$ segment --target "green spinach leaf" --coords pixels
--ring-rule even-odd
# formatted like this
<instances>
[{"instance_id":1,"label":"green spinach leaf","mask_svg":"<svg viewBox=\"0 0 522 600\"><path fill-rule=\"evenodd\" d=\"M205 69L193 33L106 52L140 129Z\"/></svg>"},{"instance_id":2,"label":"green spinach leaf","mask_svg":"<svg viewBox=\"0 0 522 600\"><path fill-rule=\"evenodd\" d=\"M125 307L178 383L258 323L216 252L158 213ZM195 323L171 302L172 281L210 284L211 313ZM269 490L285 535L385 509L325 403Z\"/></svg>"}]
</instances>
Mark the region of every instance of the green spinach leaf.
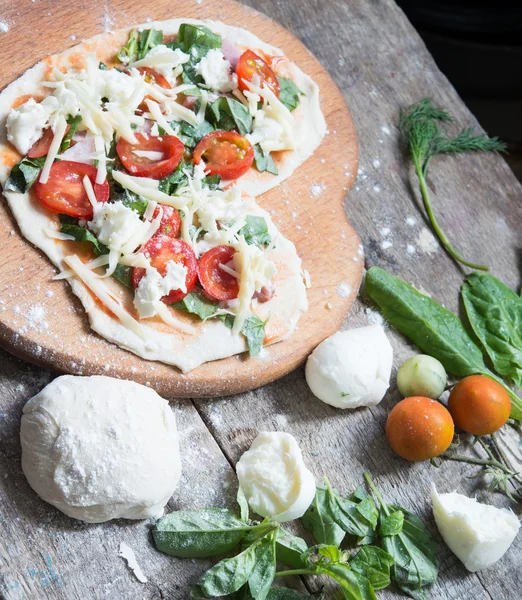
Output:
<instances>
[{"instance_id":1,"label":"green spinach leaf","mask_svg":"<svg viewBox=\"0 0 522 600\"><path fill-rule=\"evenodd\" d=\"M255 564L248 579L248 586L253 599L256 600L265 600L268 594L276 573L276 562L275 533L272 532L262 539L256 544L255 551Z\"/></svg>"},{"instance_id":2,"label":"green spinach leaf","mask_svg":"<svg viewBox=\"0 0 522 600\"><path fill-rule=\"evenodd\" d=\"M176 43L176 47L179 47L184 53L189 53L193 47L206 50L205 55L211 48L222 48L222 39L220 35L214 33L209 29L202 25L197 25L186 23L184 23L179 26L178 37Z\"/></svg>"},{"instance_id":3,"label":"green spinach leaf","mask_svg":"<svg viewBox=\"0 0 522 600\"><path fill-rule=\"evenodd\" d=\"M58 153L60 154L64 152L70 147L71 141L73 137L76 132L78 127L81 122L81 115L73 116L69 116L66 123L70 126L64 137L61 143Z\"/></svg>"},{"instance_id":4,"label":"green spinach leaf","mask_svg":"<svg viewBox=\"0 0 522 600\"><path fill-rule=\"evenodd\" d=\"M241 331L246 338L250 356L253 357L258 356L262 348L265 335L265 327L268 319L263 322L260 318L255 315L252 315L245 320Z\"/></svg>"},{"instance_id":5,"label":"green spinach leaf","mask_svg":"<svg viewBox=\"0 0 522 600\"><path fill-rule=\"evenodd\" d=\"M254 144L254 162L256 169L260 172L266 171L274 175L278 175L278 171L272 156L271 153L264 153L259 144Z\"/></svg>"},{"instance_id":6,"label":"green spinach leaf","mask_svg":"<svg viewBox=\"0 0 522 600\"><path fill-rule=\"evenodd\" d=\"M239 234L243 235L247 244L259 246L257 247L262 248L271 243L271 237L268 231L268 227L266 221L263 217L249 215L245 217L246 223L244 227L240 229Z\"/></svg>"},{"instance_id":7,"label":"green spinach leaf","mask_svg":"<svg viewBox=\"0 0 522 600\"><path fill-rule=\"evenodd\" d=\"M300 100L300 96L304 94L297 86L291 78L281 77L277 77L280 87L280 91L279 100L292 112L299 104Z\"/></svg>"},{"instance_id":8,"label":"green spinach leaf","mask_svg":"<svg viewBox=\"0 0 522 600\"><path fill-rule=\"evenodd\" d=\"M174 307L189 313L197 315L202 321L215 315L215 313L219 310L219 306L215 304L203 294L193 291L188 294L184 299L172 305L175 306Z\"/></svg>"},{"instance_id":9,"label":"green spinach leaf","mask_svg":"<svg viewBox=\"0 0 522 600\"><path fill-rule=\"evenodd\" d=\"M138 51L138 34L137 30L132 30L129 35L129 37L126 45L121 48L117 54L117 57L121 63L128 64L137 61Z\"/></svg>"},{"instance_id":10,"label":"green spinach leaf","mask_svg":"<svg viewBox=\"0 0 522 600\"><path fill-rule=\"evenodd\" d=\"M83 242L90 242L93 246L93 250L96 256L98 256L107 253L103 251L106 249L88 229L72 223L61 223L61 232L74 237L76 241Z\"/></svg>"},{"instance_id":11,"label":"green spinach leaf","mask_svg":"<svg viewBox=\"0 0 522 600\"><path fill-rule=\"evenodd\" d=\"M473 273L466 278L462 288L462 296L468 319L474 332L482 344L492 363L497 373L512 380L518 387L522 387L522 299L514 292L493 276L480 273Z\"/></svg>"},{"instance_id":12,"label":"green spinach leaf","mask_svg":"<svg viewBox=\"0 0 522 600\"><path fill-rule=\"evenodd\" d=\"M122 193L115 196L112 200L120 202L127 207L133 210L138 213L140 217L144 214L148 205L149 201L145 198L125 188L124 188Z\"/></svg>"},{"instance_id":13,"label":"green spinach leaf","mask_svg":"<svg viewBox=\"0 0 522 600\"><path fill-rule=\"evenodd\" d=\"M196 126L191 125L185 122L180 122L177 133L180 139L184 144L186 149L193 150L195 147L203 137L214 130L214 127L207 121L203 121L202 123Z\"/></svg>"},{"instance_id":14,"label":"green spinach leaf","mask_svg":"<svg viewBox=\"0 0 522 600\"><path fill-rule=\"evenodd\" d=\"M229 510L216 508L208 509L179 511L171 513L160 520L152 532L157 549L172 556L193 558L213 556L228 552L237 546L245 535L255 528L246 523Z\"/></svg>"},{"instance_id":15,"label":"green spinach leaf","mask_svg":"<svg viewBox=\"0 0 522 600\"><path fill-rule=\"evenodd\" d=\"M281 527L277 530L276 541L276 555L278 561L295 569L301 568L305 567L305 563L302 558L302 554L305 553L308 549L306 542L302 538L295 536Z\"/></svg>"},{"instance_id":16,"label":"green spinach leaf","mask_svg":"<svg viewBox=\"0 0 522 600\"><path fill-rule=\"evenodd\" d=\"M367 293L377 303L388 322L412 341L427 354L439 360L448 372L460 377L476 374L484 374L494 379L504 387L511 397L512 403L511 417L522 421L522 401L498 378L485 366L482 353L466 330L459 318L430 298L421 294L411 286L377 267L372 267L367 272L365 280Z\"/></svg>"},{"instance_id":17,"label":"green spinach leaf","mask_svg":"<svg viewBox=\"0 0 522 600\"><path fill-rule=\"evenodd\" d=\"M138 60L143 59L150 50L155 47L163 43L163 32L159 30L147 29L139 32L138 41L137 54L138 52Z\"/></svg>"},{"instance_id":18,"label":"green spinach leaf","mask_svg":"<svg viewBox=\"0 0 522 600\"><path fill-rule=\"evenodd\" d=\"M159 190L171 196L176 194L179 189L187 184L188 180L187 173L192 174L193 172L193 165L181 162L175 170L167 176L160 180L158 187Z\"/></svg>"},{"instance_id":19,"label":"green spinach leaf","mask_svg":"<svg viewBox=\"0 0 522 600\"><path fill-rule=\"evenodd\" d=\"M374 590L383 589L390 585L390 570L395 561L392 556L380 548L368 545L361 548L349 562L351 569L368 579Z\"/></svg>"},{"instance_id":20,"label":"green spinach leaf","mask_svg":"<svg viewBox=\"0 0 522 600\"><path fill-rule=\"evenodd\" d=\"M249 579L254 570L256 563L256 554L257 544L253 544L234 557L222 560L204 574L198 584L203 592L208 597L219 597L228 595L240 589Z\"/></svg>"},{"instance_id":21,"label":"green spinach leaf","mask_svg":"<svg viewBox=\"0 0 522 600\"><path fill-rule=\"evenodd\" d=\"M214 101L208 104L206 110L206 120L213 125L216 129L229 131L236 128L241 135L246 135L250 133L252 129L252 118L247 108L240 102L232 98L221 96ZM195 108L197 112L197 102Z\"/></svg>"},{"instance_id":22,"label":"green spinach leaf","mask_svg":"<svg viewBox=\"0 0 522 600\"><path fill-rule=\"evenodd\" d=\"M320 485L316 489L315 498L301 519L302 523L306 530L310 532L318 544L323 544L339 546L345 536L345 532L337 523L330 506L327 487Z\"/></svg>"},{"instance_id":23,"label":"green spinach leaf","mask_svg":"<svg viewBox=\"0 0 522 600\"><path fill-rule=\"evenodd\" d=\"M4 191L24 193L31 188L39 176L45 161L46 157L31 159L26 157L13 166L9 177L4 186Z\"/></svg>"}]
</instances>

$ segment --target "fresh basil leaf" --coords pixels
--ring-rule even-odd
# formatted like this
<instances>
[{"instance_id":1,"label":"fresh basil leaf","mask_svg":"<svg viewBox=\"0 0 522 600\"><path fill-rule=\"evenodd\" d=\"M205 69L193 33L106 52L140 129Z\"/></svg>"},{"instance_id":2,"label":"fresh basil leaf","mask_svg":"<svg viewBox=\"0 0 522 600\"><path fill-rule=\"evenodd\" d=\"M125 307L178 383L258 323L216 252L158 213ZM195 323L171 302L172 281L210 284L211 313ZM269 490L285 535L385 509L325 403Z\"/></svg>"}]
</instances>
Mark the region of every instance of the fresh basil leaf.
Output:
<instances>
[{"instance_id":1,"label":"fresh basil leaf","mask_svg":"<svg viewBox=\"0 0 522 600\"><path fill-rule=\"evenodd\" d=\"M179 28L176 44L184 53L189 53L193 47L209 50L215 48L222 48L222 39L220 35L214 33L209 29L202 25L197 25L186 23L182 23Z\"/></svg>"},{"instance_id":2,"label":"fresh basil leaf","mask_svg":"<svg viewBox=\"0 0 522 600\"><path fill-rule=\"evenodd\" d=\"M314 568L318 568L329 565L332 563L343 563L347 562L347 554L338 547L340 546L323 544L318 544L318 545L310 547L301 557L308 567Z\"/></svg>"},{"instance_id":3,"label":"fresh basil leaf","mask_svg":"<svg viewBox=\"0 0 522 600\"><path fill-rule=\"evenodd\" d=\"M374 590L383 589L390 585L390 570L395 561L392 556L380 548L368 545L361 548L350 561L349 565L351 569L368 579Z\"/></svg>"},{"instance_id":4,"label":"fresh basil leaf","mask_svg":"<svg viewBox=\"0 0 522 600\"><path fill-rule=\"evenodd\" d=\"M13 166L9 177L4 186L4 191L9 191L23 193L29 190L36 181L40 174L42 168L45 162L46 157L43 157L32 159L26 157Z\"/></svg>"},{"instance_id":5,"label":"fresh basil leaf","mask_svg":"<svg viewBox=\"0 0 522 600\"><path fill-rule=\"evenodd\" d=\"M104 250L105 248L89 230L76 224L62 222L61 227L61 232L74 237L76 241L83 242L90 242L93 246L93 250L96 256L99 256L106 253Z\"/></svg>"},{"instance_id":6,"label":"fresh basil leaf","mask_svg":"<svg viewBox=\"0 0 522 600\"><path fill-rule=\"evenodd\" d=\"M245 549L244 551L234 557L222 560L204 574L201 578L198 584L203 592L208 597L216 597L225 596L239 590L249 579L253 571L256 564L256 544Z\"/></svg>"},{"instance_id":7,"label":"fresh basil leaf","mask_svg":"<svg viewBox=\"0 0 522 600\"><path fill-rule=\"evenodd\" d=\"M58 154L60 154L64 152L70 147L71 141L73 137L76 132L78 127L81 122L81 115L73 116L69 116L67 120L67 124L69 125L69 129L65 135L61 143Z\"/></svg>"},{"instance_id":8,"label":"fresh basil leaf","mask_svg":"<svg viewBox=\"0 0 522 600\"><path fill-rule=\"evenodd\" d=\"M271 242L271 237L268 231L268 227L266 221L263 217L248 215L245 220L246 224L239 230L239 234L243 235L248 245L255 245L261 248L263 248Z\"/></svg>"},{"instance_id":9,"label":"fresh basil leaf","mask_svg":"<svg viewBox=\"0 0 522 600\"><path fill-rule=\"evenodd\" d=\"M163 32L159 30L147 29L139 32L137 50L138 56L138 60L143 59L150 50L155 47L163 43Z\"/></svg>"},{"instance_id":10,"label":"fresh basil leaf","mask_svg":"<svg viewBox=\"0 0 522 600\"><path fill-rule=\"evenodd\" d=\"M380 545L394 559L395 563L391 568L391 579L402 591L415 600L426 600L429 590L436 581L438 573L438 562L436 554L436 548L431 536L418 517L401 507L386 504L386 510L382 510L380 516L381 526L389 514L398 511L402 511L404 515L403 527L400 533L380 538Z\"/></svg>"},{"instance_id":11,"label":"fresh basil leaf","mask_svg":"<svg viewBox=\"0 0 522 600\"><path fill-rule=\"evenodd\" d=\"M265 600L268 594L274 579L276 571L276 561L275 534L272 532L256 544L255 551L255 564L248 579L248 586L253 599L256 600Z\"/></svg>"},{"instance_id":12,"label":"fresh basil leaf","mask_svg":"<svg viewBox=\"0 0 522 600\"><path fill-rule=\"evenodd\" d=\"M331 513L337 523L345 532L358 538L359 542L367 539L372 539L374 531L377 525L378 511L372 498L368 497L360 499L352 496L353 499L341 497L338 492L327 484L328 498Z\"/></svg>"},{"instance_id":13,"label":"fresh basil leaf","mask_svg":"<svg viewBox=\"0 0 522 600\"><path fill-rule=\"evenodd\" d=\"M304 528L311 533L318 544L323 544L339 546L346 534L337 523L331 510L326 487L322 485L317 485L315 497L310 506L301 519Z\"/></svg>"},{"instance_id":14,"label":"fresh basil leaf","mask_svg":"<svg viewBox=\"0 0 522 600\"><path fill-rule=\"evenodd\" d=\"M312 598L319 600L319 598L323 598L323 594L320 595L320 597L315 595L311 596L307 594L303 594L295 590L287 588L272 588L267 596L267 600L309 600Z\"/></svg>"},{"instance_id":15,"label":"fresh basil leaf","mask_svg":"<svg viewBox=\"0 0 522 600\"><path fill-rule=\"evenodd\" d=\"M304 568L306 565L302 558L303 553L307 552L308 549L307 544L302 538L295 536L283 528L282 527L277 530L276 541L276 553L277 561L295 569Z\"/></svg>"},{"instance_id":16,"label":"fresh basil leaf","mask_svg":"<svg viewBox=\"0 0 522 600\"><path fill-rule=\"evenodd\" d=\"M240 519L230 510L217 508L209 509L179 511L171 513L160 520L152 531L157 550L173 556L195 558L214 556L228 552L237 546L245 535L254 528Z\"/></svg>"},{"instance_id":17,"label":"fresh basil leaf","mask_svg":"<svg viewBox=\"0 0 522 600\"><path fill-rule=\"evenodd\" d=\"M398 510L383 518L381 521L379 529L379 535L385 537L387 536L398 535L402 530L404 522L404 514L402 510Z\"/></svg>"},{"instance_id":18,"label":"fresh basil leaf","mask_svg":"<svg viewBox=\"0 0 522 600\"><path fill-rule=\"evenodd\" d=\"M193 171L193 166L183 162L182 161L173 172L159 181L158 189L163 192L169 195L175 195L178 189L186 185L188 181L187 173L191 174Z\"/></svg>"},{"instance_id":19,"label":"fresh basil leaf","mask_svg":"<svg viewBox=\"0 0 522 600\"><path fill-rule=\"evenodd\" d=\"M248 522L249 516L249 507L247 499L241 487L239 485L236 500L240 510L240 517L242 521Z\"/></svg>"},{"instance_id":20,"label":"fresh basil leaf","mask_svg":"<svg viewBox=\"0 0 522 600\"><path fill-rule=\"evenodd\" d=\"M221 182L221 176L219 175L208 175L202 179L202 185L206 185L208 187L212 190L214 190L218 188Z\"/></svg>"},{"instance_id":21,"label":"fresh basil leaf","mask_svg":"<svg viewBox=\"0 0 522 600\"><path fill-rule=\"evenodd\" d=\"M120 264L118 264L113 272L112 277L127 287L133 290L132 281L132 274L133 268Z\"/></svg>"},{"instance_id":22,"label":"fresh basil leaf","mask_svg":"<svg viewBox=\"0 0 522 600\"><path fill-rule=\"evenodd\" d=\"M476 374L485 374L505 387L512 401L511 418L522 421L522 399L518 398L514 393L485 366L482 353L466 330L459 318L430 298L420 293L411 286L387 273L378 267L372 267L367 272L365 280L366 290L369 295L379 306L387 321L412 341L427 354L439 360L448 372L460 377Z\"/></svg>"},{"instance_id":23,"label":"fresh basil leaf","mask_svg":"<svg viewBox=\"0 0 522 600\"><path fill-rule=\"evenodd\" d=\"M262 349L265 335L265 327L268 319L264 322L254 314L246 319L241 330L241 331L246 338L250 356L254 357L258 355Z\"/></svg>"},{"instance_id":24,"label":"fresh basil leaf","mask_svg":"<svg viewBox=\"0 0 522 600\"><path fill-rule=\"evenodd\" d=\"M274 175L278 175L278 171L274 161L272 157L271 153L264 153L259 144L254 144L254 162L256 169L260 172L266 171Z\"/></svg>"},{"instance_id":25,"label":"fresh basil leaf","mask_svg":"<svg viewBox=\"0 0 522 600\"><path fill-rule=\"evenodd\" d=\"M202 321L215 315L219 308L219 306L215 304L203 294L192 291L184 299L172 305L173 307L198 316Z\"/></svg>"},{"instance_id":26,"label":"fresh basil leaf","mask_svg":"<svg viewBox=\"0 0 522 600\"><path fill-rule=\"evenodd\" d=\"M225 325L227 328L232 329L235 319L234 315L230 314L223 314L219 316L219 318Z\"/></svg>"},{"instance_id":27,"label":"fresh basil leaf","mask_svg":"<svg viewBox=\"0 0 522 600\"><path fill-rule=\"evenodd\" d=\"M502 376L511 379L518 387L522 387L522 299L514 292L493 276L485 274L473 273L466 278L462 288L462 296L467 316L473 330L489 357L496 372Z\"/></svg>"},{"instance_id":28,"label":"fresh basil leaf","mask_svg":"<svg viewBox=\"0 0 522 600\"><path fill-rule=\"evenodd\" d=\"M132 30L129 35L129 37L126 45L121 48L117 55L118 60L125 64L131 63L137 60L138 50L138 34L137 30Z\"/></svg>"},{"instance_id":29,"label":"fresh basil leaf","mask_svg":"<svg viewBox=\"0 0 522 600\"><path fill-rule=\"evenodd\" d=\"M280 92L279 99L291 112L299 105L300 100L300 96L304 94L297 86L291 78L281 77L277 77L280 88Z\"/></svg>"},{"instance_id":30,"label":"fresh basil leaf","mask_svg":"<svg viewBox=\"0 0 522 600\"><path fill-rule=\"evenodd\" d=\"M108 69L108 67L106 63L100 62L99 65L99 70L107 71Z\"/></svg>"},{"instance_id":31,"label":"fresh basil leaf","mask_svg":"<svg viewBox=\"0 0 522 600\"><path fill-rule=\"evenodd\" d=\"M246 107L240 102L232 98L221 96L214 101L208 104L206 110L206 120L212 124L216 129L228 131L235 128L243 136L249 134L252 129L252 117ZM198 104L196 103L195 107L196 113Z\"/></svg>"},{"instance_id":32,"label":"fresh basil leaf","mask_svg":"<svg viewBox=\"0 0 522 600\"><path fill-rule=\"evenodd\" d=\"M214 130L214 128L208 121L204 121L196 126L191 125L182 121L177 129L178 136L185 146L186 149L193 150L203 137Z\"/></svg>"},{"instance_id":33,"label":"fresh basil leaf","mask_svg":"<svg viewBox=\"0 0 522 600\"><path fill-rule=\"evenodd\" d=\"M326 568L322 568L321 572L330 576L338 582L342 589L347 600L377 600L374 590L369 580L357 572L350 569L348 565L342 564L333 564Z\"/></svg>"},{"instance_id":34,"label":"fresh basil leaf","mask_svg":"<svg viewBox=\"0 0 522 600\"><path fill-rule=\"evenodd\" d=\"M117 201L122 203L122 204L138 213L140 217L144 214L148 205L149 201L145 198L127 189L124 189L122 194L117 196Z\"/></svg>"}]
</instances>

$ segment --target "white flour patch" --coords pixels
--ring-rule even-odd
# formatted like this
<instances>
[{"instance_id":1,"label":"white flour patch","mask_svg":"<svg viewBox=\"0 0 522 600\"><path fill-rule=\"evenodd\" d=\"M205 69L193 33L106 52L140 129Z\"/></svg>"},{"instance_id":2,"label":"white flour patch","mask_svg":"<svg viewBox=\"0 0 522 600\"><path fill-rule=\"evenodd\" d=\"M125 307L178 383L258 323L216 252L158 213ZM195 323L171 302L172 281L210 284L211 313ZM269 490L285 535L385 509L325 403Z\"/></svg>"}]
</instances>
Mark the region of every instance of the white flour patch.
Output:
<instances>
[{"instance_id":1,"label":"white flour patch","mask_svg":"<svg viewBox=\"0 0 522 600\"><path fill-rule=\"evenodd\" d=\"M325 183L320 183L322 184L315 184L311 186L310 190L311 194L310 197L318 197L326 188Z\"/></svg>"},{"instance_id":2,"label":"white flour patch","mask_svg":"<svg viewBox=\"0 0 522 600\"><path fill-rule=\"evenodd\" d=\"M352 288L348 283L344 282L342 282L337 286L336 291L339 296L343 298L347 298L350 294L352 290Z\"/></svg>"},{"instance_id":3,"label":"white flour patch","mask_svg":"<svg viewBox=\"0 0 522 600\"><path fill-rule=\"evenodd\" d=\"M416 248L414 245L410 244L408 244L406 248L407 253L410 255L414 255L416 252Z\"/></svg>"},{"instance_id":4,"label":"white flour patch","mask_svg":"<svg viewBox=\"0 0 522 600\"><path fill-rule=\"evenodd\" d=\"M10 27L7 21L3 20L0 20L0 33L5 33L9 31Z\"/></svg>"},{"instance_id":5,"label":"white flour patch","mask_svg":"<svg viewBox=\"0 0 522 600\"><path fill-rule=\"evenodd\" d=\"M77 38L77 36L75 35L70 35L69 38L73 41L75 41Z\"/></svg>"},{"instance_id":6,"label":"white flour patch","mask_svg":"<svg viewBox=\"0 0 522 600\"><path fill-rule=\"evenodd\" d=\"M408 226L413 226L416 224L417 220L413 216L410 216L406 217L405 221Z\"/></svg>"},{"instance_id":7,"label":"white flour patch","mask_svg":"<svg viewBox=\"0 0 522 600\"><path fill-rule=\"evenodd\" d=\"M433 254L437 252L439 248L439 244L437 240L430 230L424 227L419 234L416 241L417 245L420 247L421 251L427 254Z\"/></svg>"},{"instance_id":8,"label":"white flour patch","mask_svg":"<svg viewBox=\"0 0 522 600\"><path fill-rule=\"evenodd\" d=\"M384 227L380 229L380 234L384 237L388 236L391 233L391 229L388 227Z\"/></svg>"},{"instance_id":9,"label":"white flour patch","mask_svg":"<svg viewBox=\"0 0 522 600\"><path fill-rule=\"evenodd\" d=\"M137 579L142 583L147 583L148 580L143 573L136 559L134 552L130 546L121 541L119 551L119 556L123 558L127 563L128 567L132 570Z\"/></svg>"},{"instance_id":10,"label":"white flour patch","mask_svg":"<svg viewBox=\"0 0 522 600\"><path fill-rule=\"evenodd\" d=\"M393 245L391 241L387 240L386 240L381 243L381 249L386 250L392 247Z\"/></svg>"},{"instance_id":11,"label":"white flour patch","mask_svg":"<svg viewBox=\"0 0 522 600\"><path fill-rule=\"evenodd\" d=\"M371 309L372 308L366 308L365 311L367 318L369 324L375 324L383 326L385 322L384 319L381 314L376 311Z\"/></svg>"},{"instance_id":12,"label":"white flour patch","mask_svg":"<svg viewBox=\"0 0 522 600\"><path fill-rule=\"evenodd\" d=\"M103 14L102 19L102 23L103 29L105 33L111 33L114 23L114 19L110 13L107 5L105 5Z\"/></svg>"},{"instance_id":13,"label":"white flour patch","mask_svg":"<svg viewBox=\"0 0 522 600\"><path fill-rule=\"evenodd\" d=\"M276 414L275 416L275 420L277 427L282 429L287 425L288 421L287 417L284 415L280 414Z\"/></svg>"},{"instance_id":14,"label":"white flour patch","mask_svg":"<svg viewBox=\"0 0 522 600\"><path fill-rule=\"evenodd\" d=\"M380 162L378 159L373 160L373 164L372 162L374 168L377 169L379 168L381 163Z\"/></svg>"},{"instance_id":15,"label":"white flour patch","mask_svg":"<svg viewBox=\"0 0 522 600\"><path fill-rule=\"evenodd\" d=\"M46 314L45 308L40 304L35 304L29 308L25 315L26 323L26 328L36 329L39 330L48 329L49 323L45 320Z\"/></svg>"},{"instance_id":16,"label":"white flour patch","mask_svg":"<svg viewBox=\"0 0 522 600\"><path fill-rule=\"evenodd\" d=\"M382 125L381 130L385 135L390 135L391 133L390 129L386 126L383 126Z\"/></svg>"}]
</instances>

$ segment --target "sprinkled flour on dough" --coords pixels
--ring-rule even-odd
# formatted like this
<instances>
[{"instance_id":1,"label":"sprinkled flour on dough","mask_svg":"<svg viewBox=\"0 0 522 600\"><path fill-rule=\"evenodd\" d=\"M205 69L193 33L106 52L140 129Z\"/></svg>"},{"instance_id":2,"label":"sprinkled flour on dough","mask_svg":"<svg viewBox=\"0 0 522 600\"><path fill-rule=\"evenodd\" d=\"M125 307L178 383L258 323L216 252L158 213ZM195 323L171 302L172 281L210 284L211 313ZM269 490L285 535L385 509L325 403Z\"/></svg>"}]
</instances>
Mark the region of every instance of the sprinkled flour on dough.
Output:
<instances>
[{"instance_id":1,"label":"sprinkled flour on dough","mask_svg":"<svg viewBox=\"0 0 522 600\"><path fill-rule=\"evenodd\" d=\"M336 289L337 293L340 297L345 298L349 296L352 290L351 286L347 283L343 282L338 285Z\"/></svg>"},{"instance_id":2,"label":"sprinkled flour on dough","mask_svg":"<svg viewBox=\"0 0 522 600\"><path fill-rule=\"evenodd\" d=\"M319 184L316 184L312 185L310 189L311 195L310 197L317 197L326 189L326 185L323 183Z\"/></svg>"},{"instance_id":3,"label":"sprinkled flour on dough","mask_svg":"<svg viewBox=\"0 0 522 600\"><path fill-rule=\"evenodd\" d=\"M8 32L10 28L8 22L2 19L1 21L0 19L0 33L4 33Z\"/></svg>"},{"instance_id":4,"label":"sprinkled flour on dough","mask_svg":"<svg viewBox=\"0 0 522 600\"><path fill-rule=\"evenodd\" d=\"M429 254L433 254L437 252L439 248L439 245L437 240L430 230L424 227L419 234L416 240L417 244L424 253Z\"/></svg>"},{"instance_id":5,"label":"sprinkled flour on dough","mask_svg":"<svg viewBox=\"0 0 522 600\"><path fill-rule=\"evenodd\" d=\"M147 583L148 580L143 573L136 559L135 554L131 547L124 542L120 542L119 555L127 562L128 566L133 572L137 579L142 583Z\"/></svg>"}]
</instances>

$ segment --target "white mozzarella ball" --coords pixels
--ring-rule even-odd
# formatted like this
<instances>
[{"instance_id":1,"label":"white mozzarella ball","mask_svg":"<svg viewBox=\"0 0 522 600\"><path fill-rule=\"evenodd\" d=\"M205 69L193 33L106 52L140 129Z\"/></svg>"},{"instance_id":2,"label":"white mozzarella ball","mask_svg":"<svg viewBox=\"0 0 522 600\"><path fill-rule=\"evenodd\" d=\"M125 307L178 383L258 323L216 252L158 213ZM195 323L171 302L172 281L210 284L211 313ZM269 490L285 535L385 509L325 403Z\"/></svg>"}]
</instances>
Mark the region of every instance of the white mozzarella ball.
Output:
<instances>
[{"instance_id":1,"label":"white mozzarella ball","mask_svg":"<svg viewBox=\"0 0 522 600\"><path fill-rule=\"evenodd\" d=\"M178 436L174 414L167 403L152 389L133 382L99 376L85 377L63 376L54 380L24 406L21 425L22 467L29 484L43 499L71 517L88 522L97 523L117 518L142 519L160 516L177 486L181 472Z\"/></svg>"},{"instance_id":2,"label":"white mozzarella ball","mask_svg":"<svg viewBox=\"0 0 522 600\"><path fill-rule=\"evenodd\" d=\"M469 571L474 572L487 568L499 560L506 552L515 538L520 527L520 522L514 513L509 510L479 503L474 499L455 492L443 494L439 494L432 483L432 497L434 518L442 537L449 548L462 562Z\"/></svg>"},{"instance_id":3,"label":"white mozzarella ball","mask_svg":"<svg viewBox=\"0 0 522 600\"><path fill-rule=\"evenodd\" d=\"M300 518L307 510L315 495L315 482L313 474L308 470L303 461L301 451L294 436L283 432L261 432L254 441L250 449L243 454L236 467L239 483L252 509L261 516L271 518L278 522L284 522Z\"/></svg>"},{"instance_id":4,"label":"white mozzarella ball","mask_svg":"<svg viewBox=\"0 0 522 600\"><path fill-rule=\"evenodd\" d=\"M326 403L339 408L356 408L362 406L373 406L380 402L389 386L393 356L393 350L382 327L378 324L336 333L318 345L308 359L306 366L306 380L313 394Z\"/></svg>"}]
</instances>

